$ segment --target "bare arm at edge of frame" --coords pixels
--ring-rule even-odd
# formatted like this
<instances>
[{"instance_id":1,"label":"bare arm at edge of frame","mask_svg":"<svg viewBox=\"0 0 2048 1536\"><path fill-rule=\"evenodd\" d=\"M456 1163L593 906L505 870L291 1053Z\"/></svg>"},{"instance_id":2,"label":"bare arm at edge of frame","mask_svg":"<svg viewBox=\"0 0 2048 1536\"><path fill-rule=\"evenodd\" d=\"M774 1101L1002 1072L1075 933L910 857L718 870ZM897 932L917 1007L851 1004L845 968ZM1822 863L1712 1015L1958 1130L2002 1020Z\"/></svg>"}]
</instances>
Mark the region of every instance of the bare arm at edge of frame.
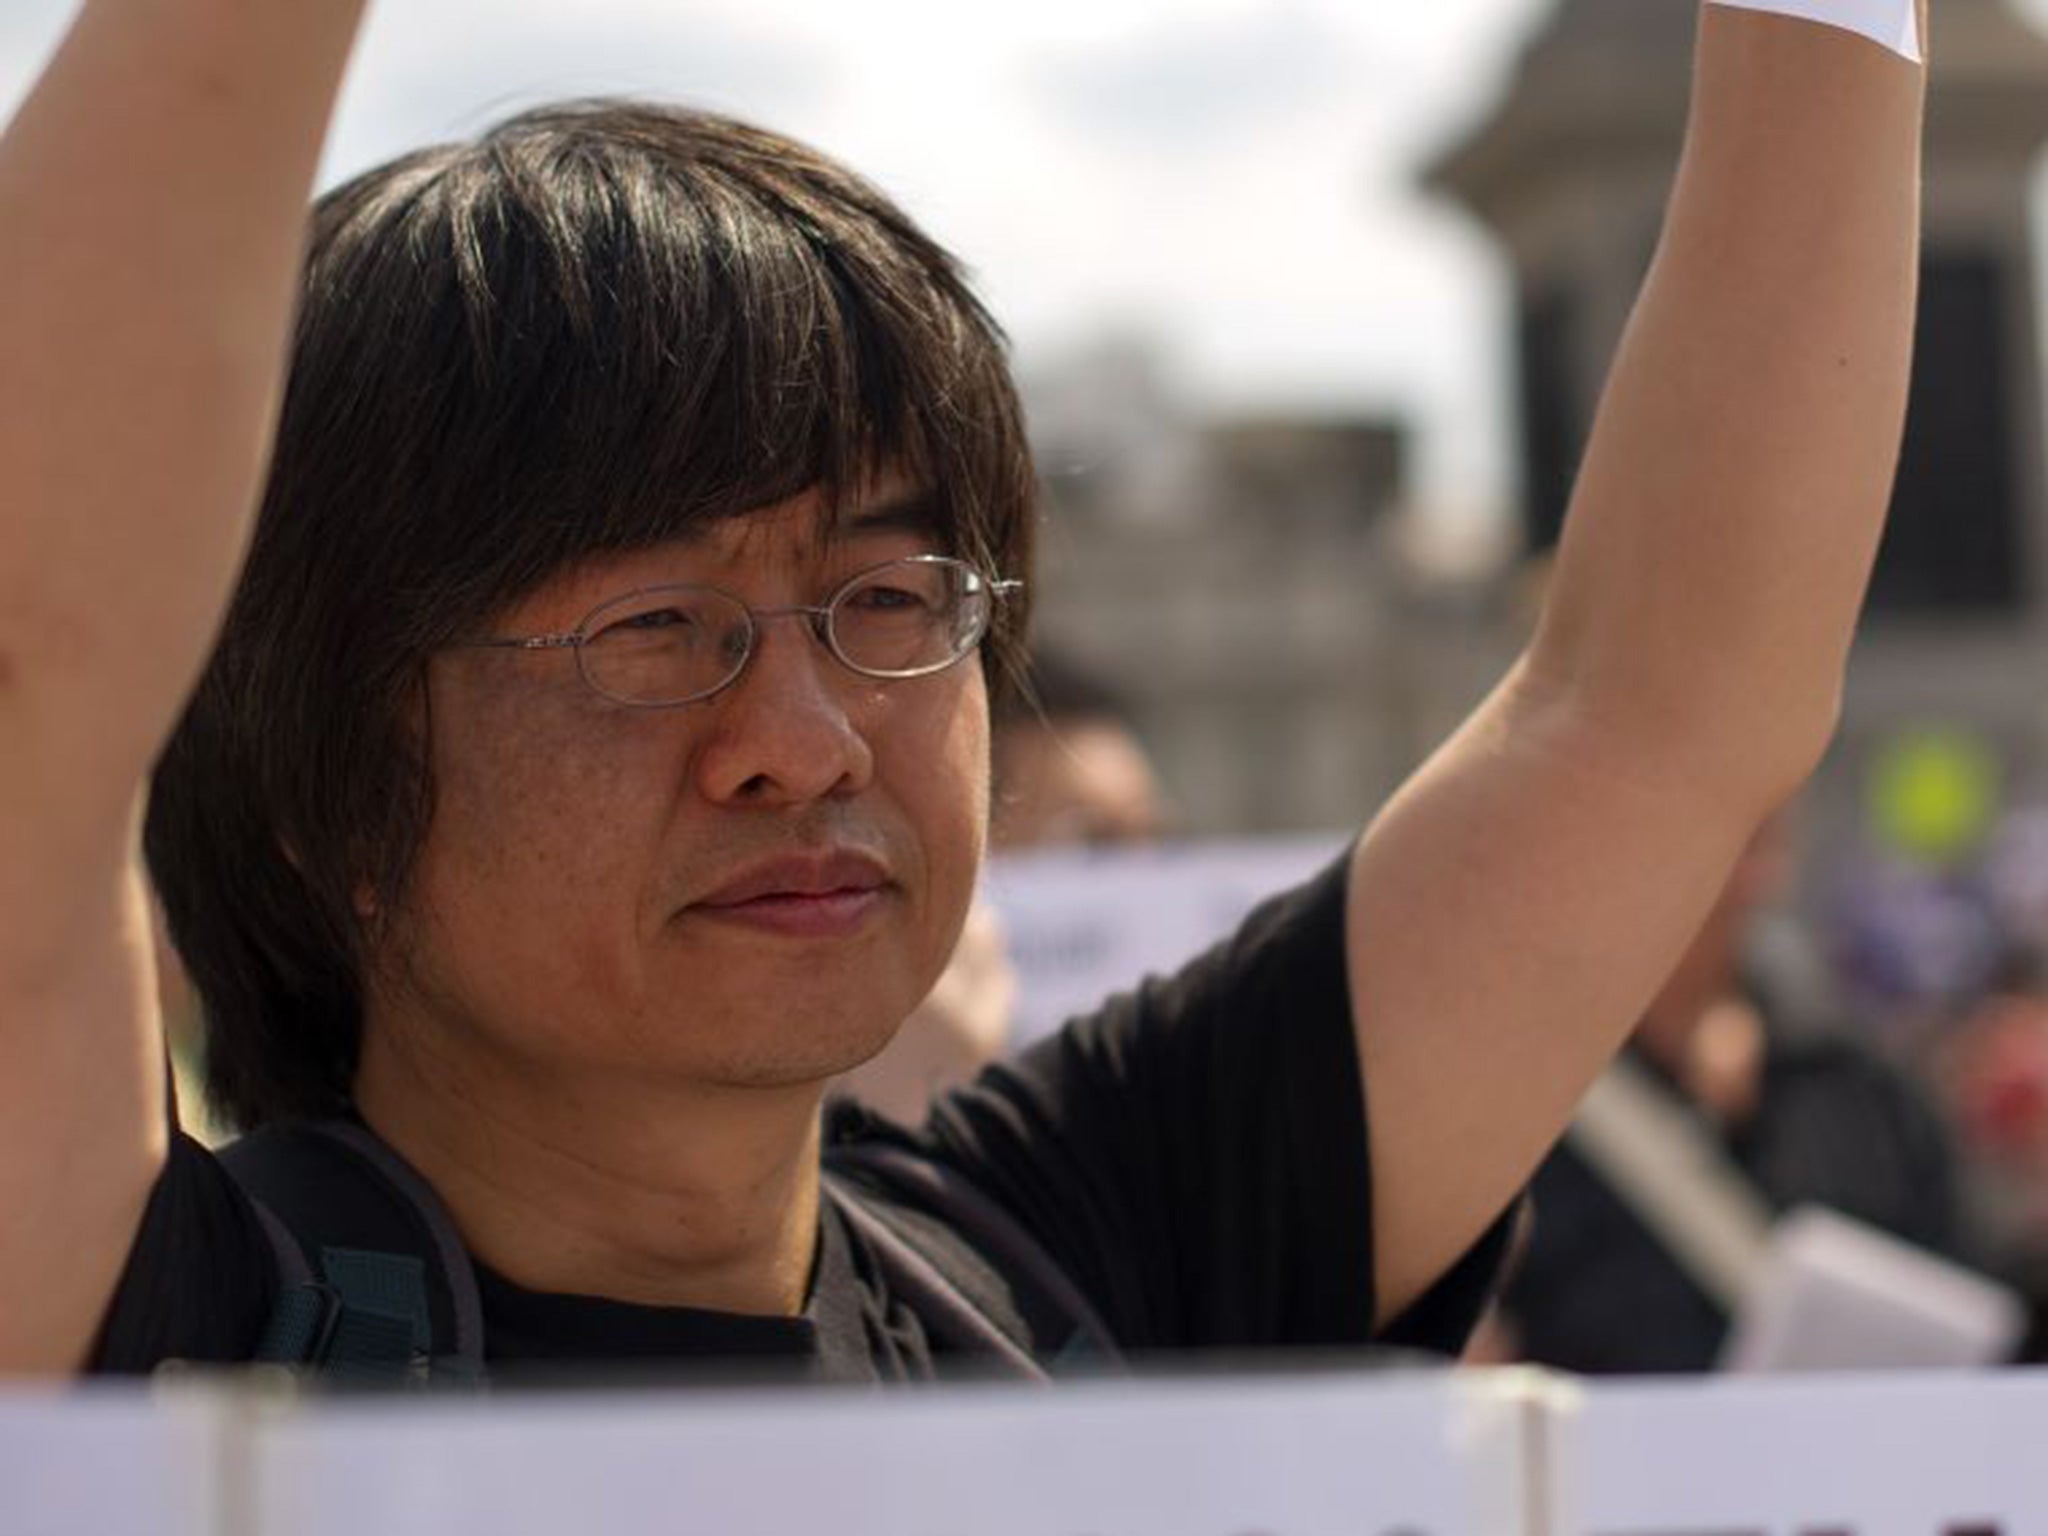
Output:
<instances>
[{"instance_id":1,"label":"bare arm at edge of frame","mask_svg":"<svg viewBox=\"0 0 2048 1536\"><path fill-rule=\"evenodd\" d=\"M167 1145L163 1066L135 826L148 769L202 663L229 592L264 469L296 289L305 216L323 136L365 0L85 0L58 54L0 142L0 738L0 1197L0 1372L54 1376L84 1364Z\"/></svg>"},{"instance_id":2,"label":"bare arm at edge of frame","mask_svg":"<svg viewBox=\"0 0 2048 1536\"><path fill-rule=\"evenodd\" d=\"M1376 818L1353 857L1348 954L1372 1142L1378 1317L1391 1320L1465 1250L1527 1179L1692 935L1753 828L1813 770L1838 717L1843 672L1894 476L1907 389L1917 272L1920 129L1925 70L1849 32L1768 14L1704 6L1690 127L1664 235L1607 385L1571 508L1550 600L1534 641L1502 684Z\"/></svg>"}]
</instances>

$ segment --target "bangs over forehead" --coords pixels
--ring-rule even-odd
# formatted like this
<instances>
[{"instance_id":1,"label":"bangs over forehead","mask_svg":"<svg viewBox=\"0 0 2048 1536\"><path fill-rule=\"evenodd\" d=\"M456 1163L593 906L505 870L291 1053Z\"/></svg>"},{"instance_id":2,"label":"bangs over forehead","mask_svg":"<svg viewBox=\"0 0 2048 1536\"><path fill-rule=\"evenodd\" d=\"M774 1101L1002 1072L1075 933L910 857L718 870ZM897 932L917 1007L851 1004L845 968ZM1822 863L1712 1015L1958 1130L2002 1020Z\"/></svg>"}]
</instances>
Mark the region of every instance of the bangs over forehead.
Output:
<instances>
[{"instance_id":1,"label":"bangs over forehead","mask_svg":"<svg viewBox=\"0 0 2048 1536\"><path fill-rule=\"evenodd\" d=\"M345 370L361 387L344 393L315 378L311 388L331 411L340 393L354 420L325 422L324 439L360 452L352 465L304 462L307 475L375 477L332 532L389 570L387 591L435 597L408 619L412 640L429 649L582 558L659 542L821 487L830 506L884 471L930 490L939 544L1002 575L1018 562L1032 483L1000 336L949 256L858 177L791 141L721 118L616 102L553 108L514 119L474 145L427 151L340 189L319 210L300 368ZM309 486L282 489L299 508L323 499Z\"/></svg>"}]
</instances>

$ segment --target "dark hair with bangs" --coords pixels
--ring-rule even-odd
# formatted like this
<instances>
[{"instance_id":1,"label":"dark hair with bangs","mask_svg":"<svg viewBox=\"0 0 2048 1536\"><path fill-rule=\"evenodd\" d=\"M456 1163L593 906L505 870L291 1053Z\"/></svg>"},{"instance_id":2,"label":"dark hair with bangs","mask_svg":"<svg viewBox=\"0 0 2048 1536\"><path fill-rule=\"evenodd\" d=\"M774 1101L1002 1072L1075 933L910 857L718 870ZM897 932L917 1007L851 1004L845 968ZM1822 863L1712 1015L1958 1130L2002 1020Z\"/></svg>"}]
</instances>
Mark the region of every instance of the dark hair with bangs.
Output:
<instances>
[{"instance_id":1,"label":"dark hair with bangs","mask_svg":"<svg viewBox=\"0 0 2048 1536\"><path fill-rule=\"evenodd\" d=\"M873 188L813 150L731 119L637 103L582 103L523 114L471 144L420 151L342 186L317 205L296 344L270 478L249 557L216 651L156 771L146 830L148 862L206 1015L208 1086L218 1112L240 1126L346 1111L358 1060L365 971L374 935L358 913L360 891L396 912L429 821L434 795L413 717L426 659L581 559L650 545L821 486L829 499L888 469L907 472L939 507L941 545L1000 577L1029 574L1033 478L1001 336L950 258ZM999 686L1016 668L1025 616L1022 603L1002 605L983 661Z\"/></svg>"}]
</instances>

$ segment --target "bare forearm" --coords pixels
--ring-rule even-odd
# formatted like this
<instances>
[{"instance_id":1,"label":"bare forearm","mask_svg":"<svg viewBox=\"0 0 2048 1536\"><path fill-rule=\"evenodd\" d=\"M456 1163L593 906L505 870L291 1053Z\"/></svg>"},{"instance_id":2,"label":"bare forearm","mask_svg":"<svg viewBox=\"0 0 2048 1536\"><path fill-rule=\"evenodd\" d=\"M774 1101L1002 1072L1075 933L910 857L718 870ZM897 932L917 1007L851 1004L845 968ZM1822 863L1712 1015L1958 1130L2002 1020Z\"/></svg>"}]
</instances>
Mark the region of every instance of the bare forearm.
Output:
<instances>
[{"instance_id":1,"label":"bare forearm","mask_svg":"<svg viewBox=\"0 0 2048 1536\"><path fill-rule=\"evenodd\" d=\"M261 474L288 330L307 200L327 119L364 0L88 0L63 48L0 145L0 590L0 711L13 747L61 752L114 810L123 808L201 659L229 585Z\"/></svg>"},{"instance_id":2,"label":"bare forearm","mask_svg":"<svg viewBox=\"0 0 2048 1536\"><path fill-rule=\"evenodd\" d=\"M1808 23L1708 6L1703 23L1692 128L1661 248L1610 379L1568 525L1555 592L1527 675L1563 689L1617 734L1644 769L1756 777L1759 795L1782 793L1809 767L1833 723L1843 667L1889 497L1905 403L1918 249L1918 148L1924 70L1858 37Z\"/></svg>"}]
</instances>

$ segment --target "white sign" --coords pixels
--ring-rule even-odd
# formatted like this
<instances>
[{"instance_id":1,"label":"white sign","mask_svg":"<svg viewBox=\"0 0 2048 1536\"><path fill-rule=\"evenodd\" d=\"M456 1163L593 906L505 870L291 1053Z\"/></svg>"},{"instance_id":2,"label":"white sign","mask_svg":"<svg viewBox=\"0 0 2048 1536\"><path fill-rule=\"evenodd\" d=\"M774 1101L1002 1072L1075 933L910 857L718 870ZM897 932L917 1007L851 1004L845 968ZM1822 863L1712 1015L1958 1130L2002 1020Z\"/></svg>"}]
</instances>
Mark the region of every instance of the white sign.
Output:
<instances>
[{"instance_id":1,"label":"white sign","mask_svg":"<svg viewBox=\"0 0 2048 1536\"><path fill-rule=\"evenodd\" d=\"M140 1536L215 1536L226 1529L225 1486L230 1417L226 1402L184 1395L165 1401L133 1389L98 1386L61 1392L14 1389L0 1395L0 1531L7 1536L79 1536L83 1533L136 1533Z\"/></svg>"},{"instance_id":2,"label":"white sign","mask_svg":"<svg viewBox=\"0 0 2048 1536\"><path fill-rule=\"evenodd\" d=\"M1050 1033L1068 1018L1093 1009L1113 993L1130 990L1148 975L1170 973L1231 932L1261 901L1309 878L1340 855L1350 842L1349 835L1325 834L1303 837L1192 843L1097 850L1063 849L1003 856L989 864L983 891L1002 918L1019 984L1012 1043L1020 1046Z\"/></svg>"},{"instance_id":3,"label":"white sign","mask_svg":"<svg viewBox=\"0 0 2048 1536\"><path fill-rule=\"evenodd\" d=\"M1064 1385L1056 1389L969 1388L793 1393L498 1397L495 1401L321 1405L259 1429L257 1530L294 1536L571 1536L585 1532L660 1532L667 1536L1455 1536L1518 1536L1523 1529L1525 1413L1514 1394L1439 1372L1411 1379L1374 1375Z\"/></svg>"},{"instance_id":4,"label":"white sign","mask_svg":"<svg viewBox=\"0 0 2048 1536\"><path fill-rule=\"evenodd\" d=\"M1722 1357L1723 1368L1739 1373L1872 1369L1896 1370L1990 1366L2012 1359L2026 1334L2026 1307L2020 1293L1869 1225L1820 1206L1795 1209L1778 1222L1750 1290L1737 1311Z\"/></svg>"},{"instance_id":5,"label":"white sign","mask_svg":"<svg viewBox=\"0 0 2048 1536\"><path fill-rule=\"evenodd\" d=\"M364 1536L573 1536L614 1530L680 1536L1431 1536L2048 1536L2048 1372L1591 1385L1525 1371L1200 1378L1024 1387L504 1394L476 1398L205 1396L114 1389L0 1396L0 1531L7 1536Z\"/></svg>"},{"instance_id":6,"label":"white sign","mask_svg":"<svg viewBox=\"0 0 2048 1536\"><path fill-rule=\"evenodd\" d=\"M2028 1373L1906 1377L1831 1377L1773 1383L1727 1380L1586 1389L1568 1409L1551 1414L1546 1433L1552 1508L1536 1529L1553 1536L1928 1536L2048 1536L2048 1375Z\"/></svg>"}]
</instances>

